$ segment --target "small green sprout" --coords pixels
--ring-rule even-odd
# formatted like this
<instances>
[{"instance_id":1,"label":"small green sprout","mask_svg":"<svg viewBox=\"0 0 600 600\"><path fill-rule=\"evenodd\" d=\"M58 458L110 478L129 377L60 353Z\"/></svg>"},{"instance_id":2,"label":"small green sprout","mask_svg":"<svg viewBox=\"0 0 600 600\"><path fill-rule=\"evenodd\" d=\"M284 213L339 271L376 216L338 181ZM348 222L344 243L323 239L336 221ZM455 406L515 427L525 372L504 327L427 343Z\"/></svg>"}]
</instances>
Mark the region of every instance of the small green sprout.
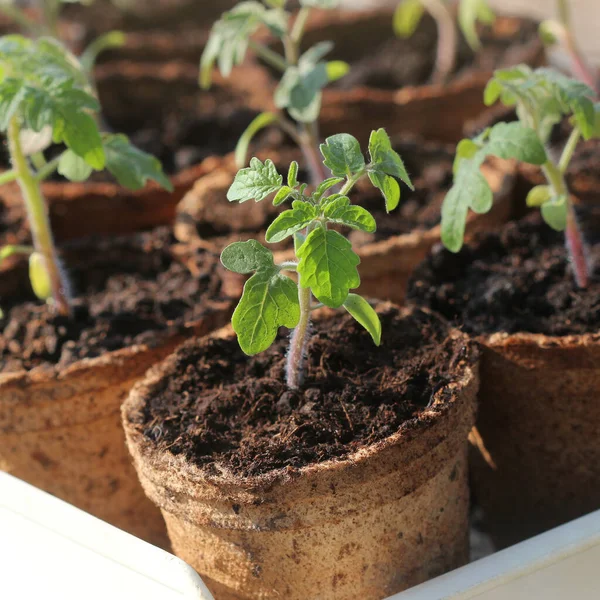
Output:
<instances>
[{"instance_id":1,"label":"small green sprout","mask_svg":"<svg viewBox=\"0 0 600 600\"><path fill-rule=\"evenodd\" d=\"M479 169L488 155L540 166L548 183L533 189L527 197L527 205L540 207L542 218L555 230L564 231L578 286L583 288L588 285L590 270L586 246L581 234L570 194L565 181L565 175L577 145L582 137L586 140L600 136L600 104L593 103L594 93L588 86L546 67L534 70L522 65L514 68L497 71L488 84L484 94L485 104L489 106L500 100L505 106L516 106L519 122L499 123L485 131L473 140L464 140L459 143L454 168L454 183L444 200L442 208L442 241L451 252L458 252L463 244L465 226L469 209L477 213L486 213L491 209L493 201L492 190ZM546 148L551 129L565 117L570 117L573 128L559 161L555 162Z\"/></svg>"},{"instance_id":2,"label":"small green sprout","mask_svg":"<svg viewBox=\"0 0 600 600\"><path fill-rule=\"evenodd\" d=\"M598 79L597 74L593 68L591 68L582 54L577 42L572 26L570 9L568 0L557 0L557 5L558 19L551 19L543 21L539 27L540 37L546 46L551 47L558 44L569 57L571 64L571 69L573 76L577 78L598 93Z\"/></svg>"},{"instance_id":3,"label":"small green sprout","mask_svg":"<svg viewBox=\"0 0 600 600\"><path fill-rule=\"evenodd\" d=\"M20 7L18 0L0 0L0 10L16 23L24 33L33 38L39 38L45 36L60 40L59 20L62 9L65 4L80 4L88 6L93 4L95 0L43 0L39 3L41 11L41 20L37 20L31 17L29 12ZM125 33L118 31L112 31L100 36L89 45L81 55L80 60L83 67L90 76L97 58L100 54L108 49L122 47L125 42Z\"/></svg>"},{"instance_id":4,"label":"small green sprout","mask_svg":"<svg viewBox=\"0 0 600 600\"><path fill-rule=\"evenodd\" d=\"M457 29L454 22L453 12L448 0L403 0L397 7L393 20L394 30L399 37L408 38L414 34L425 12L429 13L436 21L438 33L437 51L434 72L432 79L436 83L444 83L452 73L456 64L458 49ZM490 25L494 22L495 16L488 4L488 0L458 0L458 25L471 49L476 52L480 49L481 44L477 29L477 22Z\"/></svg>"},{"instance_id":5,"label":"small green sprout","mask_svg":"<svg viewBox=\"0 0 600 600\"><path fill-rule=\"evenodd\" d=\"M96 117L100 107L79 61L54 39L44 38L33 41L17 35L0 37L0 129L7 137L12 169L0 174L0 184L17 181L25 204L33 240L33 247L11 246L0 249L0 260L14 254L30 254L30 274L33 289L40 299L50 301L61 315L70 314L68 283L57 259L45 201L41 189L41 183L56 171L71 181L84 181L95 171L109 170L120 184L131 189L140 189L151 179L168 189L172 187L158 160L132 146L125 135L100 133ZM44 151L51 142L63 148L59 155L47 161ZM46 138L48 142L40 145L40 138Z\"/></svg>"},{"instance_id":6,"label":"small green sprout","mask_svg":"<svg viewBox=\"0 0 600 600\"><path fill-rule=\"evenodd\" d=\"M272 252L255 240L233 243L222 252L221 261L226 268L240 274L253 274L245 284L242 297L233 315L232 323L242 350L250 356L265 351L275 340L279 327L284 326L294 330L288 354L286 374L288 387L296 390L302 383L305 354L312 310L321 306L336 308L344 307L370 334L378 346L381 340L381 325L376 313L366 300L350 291L361 285L358 270L359 258L346 238L330 226L343 226L368 232L376 231L375 219L365 208L351 204L349 195L358 181L366 175L383 194L388 212L398 205L400 198L398 179L413 187L400 156L393 150L387 133L382 129L372 132L369 144L370 161L366 163L358 141L348 133L332 136L320 147L323 165L331 172L331 176L323 180L312 193L307 193L307 184L297 182L298 163L292 162L285 182L270 160L252 159L249 167L239 171L228 193L229 201L245 202L250 200L261 201L274 194L275 205L291 200L291 208L277 216L266 232L266 242L276 243L293 236L297 260L275 264ZM287 276L285 272L297 272L298 285ZM330 193L334 187L343 184L339 193Z\"/></svg>"},{"instance_id":7,"label":"small green sprout","mask_svg":"<svg viewBox=\"0 0 600 600\"><path fill-rule=\"evenodd\" d=\"M325 56L334 48L332 42L321 42L300 55L300 48L304 30L312 8L332 9L339 4L339 0L300 0L301 7L292 25L291 15L285 10L286 0L246 0L222 15L221 19L215 23L201 60L200 85L206 89L211 85L212 73L215 63L224 77L230 76L233 67L242 63L249 48L263 61L282 74L280 82L274 94L274 103L280 112L266 112L257 116L240 138L236 151L236 161L239 168L246 165L249 144L259 131L272 124L278 124L302 148L315 185L325 177L318 151L318 118L320 113L323 88L329 83L345 75L350 67L341 61L324 61ZM284 56L252 38L260 28L266 28L283 43ZM287 118L286 113L293 119L294 123Z\"/></svg>"}]
</instances>

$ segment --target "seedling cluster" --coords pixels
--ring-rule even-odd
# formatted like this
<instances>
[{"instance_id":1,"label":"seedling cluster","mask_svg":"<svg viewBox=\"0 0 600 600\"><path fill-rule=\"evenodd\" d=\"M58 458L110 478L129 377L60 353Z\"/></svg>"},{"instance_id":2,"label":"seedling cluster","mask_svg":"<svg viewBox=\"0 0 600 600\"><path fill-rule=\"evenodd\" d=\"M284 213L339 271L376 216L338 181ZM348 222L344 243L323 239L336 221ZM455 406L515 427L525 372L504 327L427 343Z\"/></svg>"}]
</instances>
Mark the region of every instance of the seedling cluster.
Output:
<instances>
[{"instance_id":1,"label":"seedling cluster","mask_svg":"<svg viewBox=\"0 0 600 600\"><path fill-rule=\"evenodd\" d=\"M458 49L458 31L454 19L452 4L447 0L404 0L397 6L393 21L394 30L399 37L410 38L416 31L425 13L429 13L436 22L438 35L436 59L434 71L432 78L435 83L444 83L452 73L456 65ZM474 52L479 51L481 44L477 29L478 22L487 25L493 24L495 17L486 0L458 0L458 27L469 45Z\"/></svg>"},{"instance_id":2,"label":"seedling cluster","mask_svg":"<svg viewBox=\"0 0 600 600\"><path fill-rule=\"evenodd\" d=\"M45 203L40 184L56 171L71 181L85 181L95 171L108 170L120 184L131 189L141 189L150 179L171 190L170 182L163 172L159 161L131 145L125 135L100 133L96 117L100 108L81 63L56 40L45 37L35 41L16 35L0 37L0 131L6 133L12 168L0 175L0 184L18 181L24 201L33 238L33 247L9 246L0 249L0 260L16 253L30 255L30 276L33 288L40 299L49 300L59 313L68 315L70 311L68 294L69 286L58 262ZM60 153L49 160L46 155L52 142L52 151L60 148Z\"/></svg>"},{"instance_id":3,"label":"seedling cluster","mask_svg":"<svg viewBox=\"0 0 600 600\"><path fill-rule=\"evenodd\" d=\"M588 253L579 228L571 197L565 181L565 175L579 140L600 137L600 104L594 104L594 91L586 85L547 68L533 70L526 66L497 71L485 90L484 101L489 106L500 100L505 106L515 106L519 121L512 123L499 123L481 133L476 139L460 141L454 166L454 184L444 200L442 211L442 241L449 250L457 253L463 245L464 232L469 209L477 213L486 213L491 209L493 201L491 188L480 171L481 164L490 155L540 166L547 181L546 185L535 187L527 196L527 206L540 207L542 216L548 225L558 231L564 231L577 283L581 287L587 287L589 279ZM570 118L573 128L559 160L555 161L546 146L552 127L566 117Z\"/></svg>"},{"instance_id":4,"label":"seedling cluster","mask_svg":"<svg viewBox=\"0 0 600 600\"><path fill-rule=\"evenodd\" d=\"M377 346L381 340L381 324L376 313L366 300L350 291L360 286L360 279L357 267L360 262L349 241L331 226L342 226L373 233L376 229L375 219L365 208L351 204L349 196L358 181L366 176L382 192L388 212L396 208L400 199L398 179L413 187L400 156L393 150L387 133L382 129L372 132L369 144L370 161L366 163L358 141L351 135L341 134L330 137L320 147L322 163L333 175L321 181L313 192L307 192L307 184L297 182L298 164L294 162L290 165L286 185L272 162L252 158L249 167L239 171L228 193L228 200L233 202L262 201L273 194L276 205L291 201L291 208L281 213L267 229L266 242L277 243L293 235L296 260L275 265L273 253L255 240L233 243L224 250L221 257L223 265L233 272L252 275L245 285L242 297L233 315L232 323L242 349L247 355L254 355L268 349L274 341L280 325L294 330L290 342L286 374L288 386L293 389L300 387L303 379L303 368L312 310L321 306L336 308L344 307L370 333ZM298 284L287 276L287 272L297 272ZM331 193L336 186L341 186L339 193Z\"/></svg>"},{"instance_id":5,"label":"seedling cluster","mask_svg":"<svg viewBox=\"0 0 600 600\"><path fill-rule=\"evenodd\" d=\"M249 49L275 70L281 73L281 80L274 93L274 103L280 112L265 112L256 117L241 137L236 152L238 167L245 166L250 142L259 131L272 124L278 124L302 149L315 186L326 177L318 153L318 118L321 110L322 90L329 83L348 73L348 65L340 61L327 62L322 59L333 49L333 44L326 41L319 43L301 55L300 48L305 27L312 8L332 9L339 4L339 0L300 0L301 7L293 23L289 12L285 10L287 0L266 0L262 2L250 0L241 2L233 9L225 13L213 27L209 41L202 56L200 82L203 88L210 87L213 67L217 64L222 76L230 77L233 67L242 63ZM264 27L283 43L284 55L278 53L252 36ZM291 123L287 115L295 121Z\"/></svg>"}]
</instances>

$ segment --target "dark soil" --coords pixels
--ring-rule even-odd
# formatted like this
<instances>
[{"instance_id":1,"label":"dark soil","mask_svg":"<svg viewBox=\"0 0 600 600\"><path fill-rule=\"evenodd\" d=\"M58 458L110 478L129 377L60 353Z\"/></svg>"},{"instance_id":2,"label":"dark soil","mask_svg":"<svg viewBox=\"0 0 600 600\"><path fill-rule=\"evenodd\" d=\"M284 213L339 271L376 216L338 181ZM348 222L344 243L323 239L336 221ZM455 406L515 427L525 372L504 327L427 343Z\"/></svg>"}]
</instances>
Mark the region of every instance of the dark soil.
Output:
<instances>
[{"instance_id":1,"label":"dark soil","mask_svg":"<svg viewBox=\"0 0 600 600\"><path fill-rule=\"evenodd\" d=\"M174 257L171 235L165 228L150 233L107 240L93 240L71 245L65 253L64 265L72 286L74 318L70 319L55 315L50 307L31 298L11 297L0 298L6 316L0 320L0 373L51 365L67 366L80 359L96 357L108 352L140 343L152 344L160 341L163 335L176 332L213 309L221 294L220 267L216 256L200 250L188 258L185 265Z\"/></svg>"},{"instance_id":2,"label":"dark soil","mask_svg":"<svg viewBox=\"0 0 600 600\"><path fill-rule=\"evenodd\" d=\"M409 285L408 298L411 302L437 311L460 326L469 333L479 335L501 332L513 333L520 332L542 333L548 335L564 335L597 332L600 326L600 273L596 272L595 278L587 289L581 290L575 286L564 243L564 235L553 230L543 222L537 213L517 223L508 224L499 234L488 234L472 247L466 247L456 256L439 246L416 271ZM594 246L590 252L596 266L600 268L600 246Z\"/></svg>"},{"instance_id":3,"label":"dark soil","mask_svg":"<svg viewBox=\"0 0 600 600\"><path fill-rule=\"evenodd\" d=\"M338 316L317 323L309 343L305 385L302 391L289 391L283 382L288 335L284 332L267 352L251 358L245 357L235 340L196 340L182 346L138 418L137 426L161 448L177 455L184 454L188 460L215 473L227 468L239 476L252 476L287 467L297 468L334 458L341 458L395 433L401 428L416 425L424 408L432 402L434 394L457 377L474 358L473 349L454 339L448 339L448 326L439 318L418 310L409 318L402 318L397 307L380 308L384 334L382 347L374 347L368 333L349 316Z\"/></svg>"},{"instance_id":4,"label":"dark soil","mask_svg":"<svg viewBox=\"0 0 600 600\"><path fill-rule=\"evenodd\" d=\"M390 19L383 22L373 19L368 22L373 31L361 33L354 40L366 38L371 42L355 43L353 48L346 44L340 45L331 53L331 57L349 62L352 66L350 73L337 83L337 87L348 89L360 86L383 89L394 90L407 86L421 85L429 82L434 71L437 40L437 30L433 18L426 16L412 38L406 40L394 37ZM475 55L461 35L454 76L461 77L473 71L490 71L522 62L522 46L534 42L538 37L537 23L524 20L519 22L504 20L493 29L484 26L480 30L483 49ZM379 35L374 37L377 30Z\"/></svg>"}]
</instances>

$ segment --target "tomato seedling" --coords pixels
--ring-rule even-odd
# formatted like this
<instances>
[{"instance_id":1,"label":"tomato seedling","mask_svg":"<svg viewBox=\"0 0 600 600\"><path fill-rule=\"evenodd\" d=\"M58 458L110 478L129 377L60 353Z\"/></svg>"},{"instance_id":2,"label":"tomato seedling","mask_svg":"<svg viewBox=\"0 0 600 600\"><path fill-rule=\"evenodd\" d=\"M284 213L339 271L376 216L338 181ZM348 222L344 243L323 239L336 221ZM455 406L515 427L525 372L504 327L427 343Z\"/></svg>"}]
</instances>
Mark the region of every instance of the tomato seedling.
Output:
<instances>
[{"instance_id":1,"label":"tomato seedling","mask_svg":"<svg viewBox=\"0 0 600 600\"><path fill-rule=\"evenodd\" d=\"M425 12L429 13L436 22L438 35L436 58L432 79L434 83L445 83L454 70L456 65L458 49L458 33L451 4L446 0L404 0L397 6L393 20L394 30L399 37L408 38L412 37L420 23ZM494 22L495 16L488 4L487 0L458 0L458 25L471 49L476 52L480 49L481 44L477 29L477 22L490 25Z\"/></svg>"},{"instance_id":2,"label":"tomato seedling","mask_svg":"<svg viewBox=\"0 0 600 600\"><path fill-rule=\"evenodd\" d=\"M255 240L233 243L224 250L221 257L223 265L230 270L242 274L254 273L245 284L242 297L233 315L232 323L242 349L247 355L254 355L268 349L274 341L280 325L293 329L287 360L286 376L288 387L298 389L302 383L311 312L321 306L336 308L344 307L370 334L378 346L381 340L381 324L375 311L362 296L349 292L361 285L358 270L359 258L346 238L330 226L342 226L373 233L376 229L375 219L365 208L350 204L349 195L358 181L365 176L382 192L388 212L396 208L400 199L400 189L397 179L413 187L400 156L393 150L387 133L382 129L372 132L369 144L370 161L366 163L358 141L351 135L341 134L330 137L320 147L322 163L333 175L323 180L312 193L307 193L307 184L297 182L298 165L295 161L289 167L286 185L272 161L253 158L248 168L240 170L228 192L228 201L246 202L250 200L261 201L273 194L275 206L291 200L291 208L278 215L266 231L266 242L277 243L293 235L296 259L276 265L272 252ZM285 272L297 272L298 284L286 276ZM339 193L328 194L334 187L342 185Z\"/></svg>"},{"instance_id":3,"label":"tomato seedling","mask_svg":"<svg viewBox=\"0 0 600 600\"><path fill-rule=\"evenodd\" d=\"M41 183L56 171L71 181L84 181L95 171L108 170L120 184L131 189L140 189L151 179L168 189L172 187L158 160L131 145L127 137L119 134L104 134L99 131L96 116L101 107L93 94L86 74L79 61L54 39L42 38L34 41L17 35L0 37L0 131L6 134L12 169L0 174L0 184L17 181L21 191L33 239L33 247L9 246L0 250L0 260L12 254L30 254L30 276L33 289L40 299L49 300L60 314L69 315L69 285L57 259L45 201L42 194ZM59 155L47 161L44 151L50 142L63 148Z\"/></svg>"},{"instance_id":4,"label":"tomato seedling","mask_svg":"<svg viewBox=\"0 0 600 600\"><path fill-rule=\"evenodd\" d=\"M251 0L241 2L233 9L225 13L214 25L202 57L200 83L206 90L211 84L212 71L216 63L223 77L231 76L233 67L242 63L248 49L281 74L281 80L274 93L274 103L280 112L265 112L256 117L241 137L236 150L236 161L239 167L245 166L250 142L260 130L272 124L278 124L302 149L310 171L313 185L317 185L325 176L318 150L318 119L321 107L322 90L328 83L341 77L347 73L349 66L341 61L326 62L322 59L333 49L333 42L323 41L301 54L300 48L305 27L312 8L317 7L331 9L338 5L339 0L300 0L301 7L293 23L290 14L285 10L286 0L267 0L263 3ZM252 37L262 26L266 28L283 43L284 55L280 54ZM289 121L287 114L295 121Z\"/></svg>"},{"instance_id":5,"label":"tomato seedling","mask_svg":"<svg viewBox=\"0 0 600 600\"><path fill-rule=\"evenodd\" d=\"M486 130L473 140L464 140L459 143L454 166L454 183L444 200L442 208L442 241L449 250L457 253L463 245L465 226L469 209L477 213L486 213L492 208L493 194L480 169L486 157L490 155L540 166L548 184L531 189L526 200L528 206L539 207L546 223L557 231L564 231L578 287L588 286L590 270L587 249L578 224L572 200L564 177L580 138L587 139L600 136L600 105L593 102L594 91L586 85L548 68L533 69L523 65L514 68L497 71L488 84L484 94L485 104L489 106L500 100L505 106L515 106L519 120L512 123L501 122ZM569 116L573 128L559 160L555 161L546 146L552 127Z\"/></svg>"}]
</instances>

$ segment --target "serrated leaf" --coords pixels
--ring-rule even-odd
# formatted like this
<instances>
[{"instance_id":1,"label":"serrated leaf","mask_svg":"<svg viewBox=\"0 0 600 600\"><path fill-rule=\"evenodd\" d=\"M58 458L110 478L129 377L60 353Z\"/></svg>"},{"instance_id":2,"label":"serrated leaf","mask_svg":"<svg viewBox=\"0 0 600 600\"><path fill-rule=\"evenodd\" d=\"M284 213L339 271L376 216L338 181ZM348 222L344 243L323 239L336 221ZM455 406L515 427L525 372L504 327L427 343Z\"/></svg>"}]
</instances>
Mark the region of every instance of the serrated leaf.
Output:
<instances>
[{"instance_id":1,"label":"serrated leaf","mask_svg":"<svg viewBox=\"0 0 600 600\"><path fill-rule=\"evenodd\" d=\"M267 112L263 112L254 118L241 136L237 144L235 151L235 162L238 169L244 167L247 162L247 157L249 146L253 138L263 129L277 121L278 117L275 113Z\"/></svg>"},{"instance_id":2,"label":"serrated leaf","mask_svg":"<svg viewBox=\"0 0 600 600\"><path fill-rule=\"evenodd\" d=\"M393 177L386 175L378 171L371 171L368 174L370 180L374 187L380 190L385 200L386 212L389 213L395 209L399 204L401 193L399 184Z\"/></svg>"},{"instance_id":3,"label":"serrated leaf","mask_svg":"<svg viewBox=\"0 0 600 600\"><path fill-rule=\"evenodd\" d=\"M364 208L360 206L350 205L350 200L345 196L341 196L326 205L323 211L323 215L331 222L344 225L353 229L361 230L370 233L376 232L376 223L374 217Z\"/></svg>"},{"instance_id":4,"label":"serrated leaf","mask_svg":"<svg viewBox=\"0 0 600 600\"><path fill-rule=\"evenodd\" d=\"M221 254L221 263L229 270L241 274L248 274L255 271L271 271L275 268L272 252L255 240L249 240L245 242L236 242L231 244L224 249Z\"/></svg>"},{"instance_id":5,"label":"serrated leaf","mask_svg":"<svg viewBox=\"0 0 600 600\"><path fill-rule=\"evenodd\" d=\"M546 162L547 158L544 147L537 134L533 129L524 126L518 122L512 123L499 123L491 128L486 148L486 152L504 159L516 159L520 161L536 165L541 165Z\"/></svg>"},{"instance_id":6,"label":"serrated leaf","mask_svg":"<svg viewBox=\"0 0 600 600\"><path fill-rule=\"evenodd\" d=\"M530 190L527 196L526 201L526 205L529 207L539 207L550 200L553 195L553 191L551 187L547 185L538 185Z\"/></svg>"},{"instance_id":7,"label":"serrated leaf","mask_svg":"<svg viewBox=\"0 0 600 600\"><path fill-rule=\"evenodd\" d=\"M70 150L66 150L61 156L59 162L57 170L62 175L70 181L79 182L87 180L93 171L92 167L83 159Z\"/></svg>"},{"instance_id":8,"label":"serrated leaf","mask_svg":"<svg viewBox=\"0 0 600 600\"><path fill-rule=\"evenodd\" d=\"M168 191L172 191L173 187L168 177L164 174L160 161L151 155L133 146L125 135L118 134L104 136L104 150L106 154L106 167L122 186L132 190L142 189L150 179L156 182Z\"/></svg>"},{"instance_id":9,"label":"serrated leaf","mask_svg":"<svg viewBox=\"0 0 600 600\"><path fill-rule=\"evenodd\" d=\"M346 310L351 314L358 323L364 327L371 336L376 346L381 346L382 326L378 315L372 306L363 298L357 294L349 293L347 298L343 305Z\"/></svg>"},{"instance_id":10,"label":"serrated leaf","mask_svg":"<svg viewBox=\"0 0 600 600\"><path fill-rule=\"evenodd\" d=\"M297 196L296 190L288 186L284 186L279 189L273 200L273 206L279 206L291 197Z\"/></svg>"},{"instance_id":11,"label":"serrated leaf","mask_svg":"<svg viewBox=\"0 0 600 600\"><path fill-rule=\"evenodd\" d=\"M477 30L477 23L480 22L487 25L491 25L495 21L495 16L488 3L487 0L461 0L459 3L458 22L462 32L467 42L473 51L477 52L480 48L481 44Z\"/></svg>"},{"instance_id":12,"label":"serrated leaf","mask_svg":"<svg viewBox=\"0 0 600 600\"><path fill-rule=\"evenodd\" d=\"M545 203L541 207L541 213L544 220L550 227L557 231L563 231L566 229L568 208L566 196L563 195L558 197L553 198Z\"/></svg>"},{"instance_id":13,"label":"serrated leaf","mask_svg":"<svg viewBox=\"0 0 600 600\"><path fill-rule=\"evenodd\" d=\"M283 326L291 329L297 326L300 318L300 309L298 297L298 288L291 279L275 270L257 272L245 284L241 300L235 310L232 319L232 326L237 335L240 346L244 353L250 356L260 353L269 348L275 340L279 327Z\"/></svg>"},{"instance_id":14,"label":"serrated leaf","mask_svg":"<svg viewBox=\"0 0 600 600\"><path fill-rule=\"evenodd\" d=\"M278 216L268 228L265 237L266 241L270 243L277 243L282 241L288 237L305 228L317 217L317 210L313 205L303 201L293 201L293 209L285 211Z\"/></svg>"},{"instance_id":15,"label":"serrated leaf","mask_svg":"<svg viewBox=\"0 0 600 600\"><path fill-rule=\"evenodd\" d=\"M325 180L319 184L314 194L315 199L318 200L330 189L335 186L341 184L345 179L341 177L332 177Z\"/></svg>"},{"instance_id":16,"label":"serrated leaf","mask_svg":"<svg viewBox=\"0 0 600 600\"><path fill-rule=\"evenodd\" d=\"M333 82L337 81L346 75L350 71L351 67L347 62L340 60L335 60L333 61L328 61L326 64L326 69L327 75L329 82Z\"/></svg>"},{"instance_id":17,"label":"serrated leaf","mask_svg":"<svg viewBox=\"0 0 600 600\"><path fill-rule=\"evenodd\" d=\"M393 28L396 35L403 38L409 38L414 34L420 23L425 11L421 0L403 0L397 7L394 13L393 20Z\"/></svg>"},{"instance_id":18,"label":"serrated leaf","mask_svg":"<svg viewBox=\"0 0 600 600\"><path fill-rule=\"evenodd\" d=\"M403 162L398 153L393 150L389 136L384 129L372 131L369 142L369 152L371 160L370 170L384 174L401 180L413 191L414 187L407 172Z\"/></svg>"},{"instance_id":19,"label":"serrated leaf","mask_svg":"<svg viewBox=\"0 0 600 600\"><path fill-rule=\"evenodd\" d=\"M278 173L274 164L269 158L263 163L257 158L251 158L250 167L240 170L237 174L227 194L227 200L243 202L254 199L257 202L262 201L270 195L277 192L282 185L283 177Z\"/></svg>"},{"instance_id":20,"label":"serrated leaf","mask_svg":"<svg viewBox=\"0 0 600 600\"><path fill-rule=\"evenodd\" d=\"M360 147L358 140L351 135L347 134L337 134L326 139L325 143L320 146L321 152L324 158L324 165L331 171L334 176L340 177L344 177L358 172L365 168L365 160Z\"/></svg>"},{"instance_id":21,"label":"serrated leaf","mask_svg":"<svg viewBox=\"0 0 600 600\"><path fill-rule=\"evenodd\" d=\"M318 227L309 234L297 253L299 259L298 270L300 277L300 286L310 288L314 296L322 303L332 308L340 308L347 298L349 290L359 287L360 281L357 266L360 262L359 258L354 252L349 241L337 232Z\"/></svg>"}]
</instances>

